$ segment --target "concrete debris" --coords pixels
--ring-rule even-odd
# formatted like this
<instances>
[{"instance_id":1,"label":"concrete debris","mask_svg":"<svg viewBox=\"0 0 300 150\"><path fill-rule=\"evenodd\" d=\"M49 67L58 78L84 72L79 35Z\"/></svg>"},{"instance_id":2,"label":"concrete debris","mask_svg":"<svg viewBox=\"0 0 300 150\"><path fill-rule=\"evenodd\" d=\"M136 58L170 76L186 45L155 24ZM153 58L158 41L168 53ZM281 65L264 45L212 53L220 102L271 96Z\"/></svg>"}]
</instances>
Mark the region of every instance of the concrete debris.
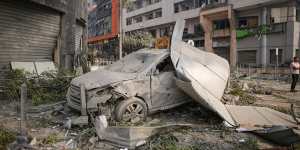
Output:
<instances>
[{"instance_id":1,"label":"concrete debris","mask_svg":"<svg viewBox=\"0 0 300 150\"><path fill-rule=\"evenodd\" d=\"M250 89L247 83L243 83L243 86L242 90L244 91L248 91Z\"/></svg>"},{"instance_id":2,"label":"concrete debris","mask_svg":"<svg viewBox=\"0 0 300 150\"><path fill-rule=\"evenodd\" d=\"M31 146L35 146L37 144L37 140L35 136L31 141L30 144Z\"/></svg>"},{"instance_id":3,"label":"concrete debris","mask_svg":"<svg viewBox=\"0 0 300 150\"><path fill-rule=\"evenodd\" d=\"M223 103L228 104L235 105L239 102L240 98L240 96L237 96L228 94L224 94L223 97L222 101L223 99Z\"/></svg>"},{"instance_id":4,"label":"concrete debris","mask_svg":"<svg viewBox=\"0 0 300 150\"><path fill-rule=\"evenodd\" d=\"M278 144L286 146L293 144L300 141L300 134L299 125L296 123L300 120L289 115L273 110L269 108L262 107L246 106L241 106L225 105L235 120L239 124L239 128L237 128L237 131L244 132L252 132L257 134L261 136Z\"/></svg>"},{"instance_id":5,"label":"concrete debris","mask_svg":"<svg viewBox=\"0 0 300 150\"><path fill-rule=\"evenodd\" d=\"M141 146L145 144L148 138L160 132L169 130L173 128L187 126L193 126L190 124L173 124L157 126L143 126L137 127L133 126L129 127L125 127L118 126L120 127L112 126L108 126L108 124L105 116L100 116L96 117L94 125L95 125L97 136L102 140L108 141L112 143L113 145L117 146L126 147L130 149L133 149L137 147Z\"/></svg>"},{"instance_id":6,"label":"concrete debris","mask_svg":"<svg viewBox=\"0 0 300 150\"><path fill-rule=\"evenodd\" d=\"M87 125L88 125L89 119L88 121L88 116L79 116L81 117L77 117L70 119L72 120L71 124L74 125L80 126Z\"/></svg>"}]
</instances>

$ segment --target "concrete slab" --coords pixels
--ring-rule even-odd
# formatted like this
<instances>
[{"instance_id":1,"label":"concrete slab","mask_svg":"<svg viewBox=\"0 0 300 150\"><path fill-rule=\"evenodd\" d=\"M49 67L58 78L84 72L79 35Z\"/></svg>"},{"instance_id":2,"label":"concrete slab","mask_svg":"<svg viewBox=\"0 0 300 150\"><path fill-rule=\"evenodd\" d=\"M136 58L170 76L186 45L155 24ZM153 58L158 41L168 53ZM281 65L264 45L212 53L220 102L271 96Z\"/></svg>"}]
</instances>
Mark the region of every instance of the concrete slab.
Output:
<instances>
[{"instance_id":1,"label":"concrete slab","mask_svg":"<svg viewBox=\"0 0 300 150\"><path fill-rule=\"evenodd\" d=\"M53 62L51 61L52 62L48 61L50 62L35 62L37 72L39 75L44 72L47 71L53 71L57 70Z\"/></svg>"},{"instance_id":2,"label":"concrete slab","mask_svg":"<svg viewBox=\"0 0 300 150\"><path fill-rule=\"evenodd\" d=\"M24 70L26 72L32 73L36 74L37 73L33 62L11 62L11 66L13 70L17 69Z\"/></svg>"}]
</instances>

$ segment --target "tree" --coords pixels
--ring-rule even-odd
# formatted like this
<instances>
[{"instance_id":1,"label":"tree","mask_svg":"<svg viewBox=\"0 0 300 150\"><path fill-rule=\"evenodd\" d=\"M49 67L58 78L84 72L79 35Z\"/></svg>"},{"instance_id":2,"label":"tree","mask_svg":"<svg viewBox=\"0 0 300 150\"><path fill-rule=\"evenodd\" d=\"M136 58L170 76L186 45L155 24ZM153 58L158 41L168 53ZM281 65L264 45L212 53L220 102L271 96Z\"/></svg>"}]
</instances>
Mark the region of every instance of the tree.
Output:
<instances>
[{"instance_id":1,"label":"tree","mask_svg":"<svg viewBox=\"0 0 300 150\"><path fill-rule=\"evenodd\" d=\"M149 32L137 31L139 32L132 33L128 35L126 35L123 41L123 49L127 54L142 48L151 47L153 42L154 42L154 39L151 34L147 33Z\"/></svg>"},{"instance_id":2,"label":"tree","mask_svg":"<svg viewBox=\"0 0 300 150\"><path fill-rule=\"evenodd\" d=\"M120 25L119 32L119 59L121 59L123 54L123 42L124 36L122 35L124 35L122 27L123 23L123 8L128 8L132 6L134 1L136 0L120 0L120 5L119 10L120 8L119 13L120 11L119 18Z\"/></svg>"}]
</instances>

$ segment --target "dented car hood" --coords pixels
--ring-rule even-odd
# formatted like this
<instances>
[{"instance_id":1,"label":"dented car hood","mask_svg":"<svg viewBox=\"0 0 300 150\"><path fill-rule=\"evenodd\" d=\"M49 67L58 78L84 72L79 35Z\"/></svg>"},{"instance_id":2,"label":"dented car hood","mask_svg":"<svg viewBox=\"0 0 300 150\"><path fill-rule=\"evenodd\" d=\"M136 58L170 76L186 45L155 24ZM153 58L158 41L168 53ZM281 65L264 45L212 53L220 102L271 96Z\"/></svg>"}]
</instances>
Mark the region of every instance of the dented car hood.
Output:
<instances>
[{"instance_id":1,"label":"dented car hood","mask_svg":"<svg viewBox=\"0 0 300 150\"><path fill-rule=\"evenodd\" d=\"M178 20L175 25L172 38L171 49L171 58L176 71L177 78L176 81L177 86L184 91L195 100L207 108L215 112L231 125L235 126L236 124L229 112L223 103L220 101L224 93L229 77L230 73L230 69L229 64L226 60L220 57L215 54L201 50L190 45L182 41L183 30L185 25L185 20Z\"/></svg>"},{"instance_id":2,"label":"dented car hood","mask_svg":"<svg viewBox=\"0 0 300 150\"><path fill-rule=\"evenodd\" d=\"M104 69L100 69L100 70L87 73L78 77L74 78L71 83L71 84L79 87L82 84L84 84L86 89L89 90L106 86L116 83L122 82L123 81L135 79L137 76L137 74L133 73L111 72L113 71L106 70Z\"/></svg>"}]
</instances>

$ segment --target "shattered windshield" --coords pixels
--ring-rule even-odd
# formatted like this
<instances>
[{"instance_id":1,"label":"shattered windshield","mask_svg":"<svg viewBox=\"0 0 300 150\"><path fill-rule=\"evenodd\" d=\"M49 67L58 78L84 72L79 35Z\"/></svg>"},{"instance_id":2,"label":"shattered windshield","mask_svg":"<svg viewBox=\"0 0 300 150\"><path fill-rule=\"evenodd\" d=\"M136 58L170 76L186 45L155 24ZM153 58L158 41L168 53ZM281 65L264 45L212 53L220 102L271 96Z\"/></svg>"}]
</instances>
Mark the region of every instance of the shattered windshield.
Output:
<instances>
[{"instance_id":1,"label":"shattered windshield","mask_svg":"<svg viewBox=\"0 0 300 150\"><path fill-rule=\"evenodd\" d=\"M106 67L108 68L105 69L116 72L135 73L138 73L143 71L151 65L158 56L159 58L159 54L142 52L136 52L138 53L133 53L124 57L123 59L112 64Z\"/></svg>"}]
</instances>

